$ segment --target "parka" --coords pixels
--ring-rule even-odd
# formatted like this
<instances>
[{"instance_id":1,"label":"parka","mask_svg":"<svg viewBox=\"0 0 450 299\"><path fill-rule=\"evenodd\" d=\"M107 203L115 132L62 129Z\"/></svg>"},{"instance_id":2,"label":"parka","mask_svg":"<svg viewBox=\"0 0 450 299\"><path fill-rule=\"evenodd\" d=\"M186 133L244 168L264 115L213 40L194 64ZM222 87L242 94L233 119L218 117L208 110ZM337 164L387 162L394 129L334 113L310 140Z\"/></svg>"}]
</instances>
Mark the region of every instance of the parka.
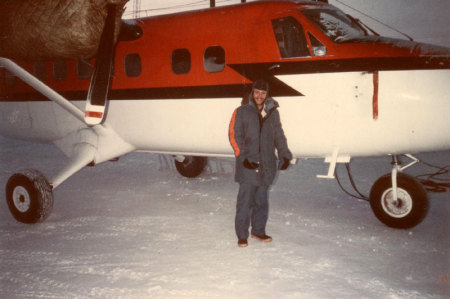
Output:
<instances>
[{"instance_id":1,"label":"parka","mask_svg":"<svg viewBox=\"0 0 450 299\"><path fill-rule=\"evenodd\" d=\"M292 155L288 147L287 142L281 123L278 109L279 104L267 95L264 108L266 114L262 119L260 126L259 112L252 99L252 94L250 94L248 104L244 104L234 110L229 126L229 139L234 151L236 160L235 177L235 181L239 183L248 183L259 186L268 186L272 184L277 171L277 158L275 154L275 148L281 162L285 158L291 161ZM255 169L249 169L244 167L243 163L246 159L250 162L259 163L259 167Z\"/></svg>"}]
</instances>

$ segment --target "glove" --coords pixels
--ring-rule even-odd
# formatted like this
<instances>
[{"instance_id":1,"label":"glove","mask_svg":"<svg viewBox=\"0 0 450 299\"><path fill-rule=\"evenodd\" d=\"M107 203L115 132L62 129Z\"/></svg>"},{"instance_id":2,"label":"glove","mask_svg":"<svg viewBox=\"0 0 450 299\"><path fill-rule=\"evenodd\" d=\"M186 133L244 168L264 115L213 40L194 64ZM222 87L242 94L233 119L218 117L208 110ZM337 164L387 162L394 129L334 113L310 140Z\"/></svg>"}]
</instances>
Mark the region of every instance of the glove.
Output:
<instances>
[{"instance_id":1,"label":"glove","mask_svg":"<svg viewBox=\"0 0 450 299\"><path fill-rule=\"evenodd\" d=\"M248 169L255 169L259 167L259 163L257 162L251 162L247 159L245 159L243 163L244 167Z\"/></svg>"},{"instance_id":2,"label":"glove","mask_svg":"<svg viewBox=\"0 0 450 299\"><path fill-rule=\"evenodd\" d=\"M290 161L289 159L285 158L283 158L283 163L281 164L280 162L279 170L285 170L289 167Z\"/></svg>"}]
</instances>

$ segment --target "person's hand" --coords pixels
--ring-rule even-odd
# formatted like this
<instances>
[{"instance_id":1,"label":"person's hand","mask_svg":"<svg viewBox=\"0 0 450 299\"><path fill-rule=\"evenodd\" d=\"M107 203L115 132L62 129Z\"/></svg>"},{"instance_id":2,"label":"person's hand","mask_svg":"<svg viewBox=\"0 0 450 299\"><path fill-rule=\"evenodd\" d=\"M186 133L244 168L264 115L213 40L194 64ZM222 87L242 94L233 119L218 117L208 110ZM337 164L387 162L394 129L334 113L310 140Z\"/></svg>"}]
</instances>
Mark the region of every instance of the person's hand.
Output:
<instances>
[{"instance_id":1,"label":"person's hand","mask_svg":"<svg viewBox=\"0 0 450 299\"><path fill-rule=\"evenodd\" d=\"M243 163L244 167L248 169L255 169L259 167L259 163L257 162L251 162L247 159L245 159Z\"/></svg>"},{"instance_id":2,"label":"person's hand","mask_svg":"<svg viewBox=\"0 0 450 299\"><path fill-rule=\"evenodd\" d=\"M279 169L281 170L285 170L289 167L290 161L289 159L283 157L283 163L280 163Z\"/></svg>"}]
</instances>

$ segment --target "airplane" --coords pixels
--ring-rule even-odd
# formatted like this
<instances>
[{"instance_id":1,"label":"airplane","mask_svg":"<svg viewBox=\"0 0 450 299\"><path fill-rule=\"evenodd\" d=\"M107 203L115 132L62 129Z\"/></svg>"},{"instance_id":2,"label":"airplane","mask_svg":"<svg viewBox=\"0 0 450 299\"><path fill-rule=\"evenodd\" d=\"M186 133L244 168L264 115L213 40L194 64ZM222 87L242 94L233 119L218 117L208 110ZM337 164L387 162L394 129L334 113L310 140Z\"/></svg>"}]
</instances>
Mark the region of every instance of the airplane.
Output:
<instances>
[{"instance_id":1,"label":"airplane","mask_svg":"<svg viewBox=\"0 0 450 299\"><path fill-rule=\"evenodd\" d=\"M143 18L122 23L119 41L114 44L114 6L109 8L97 56L89 60L21 61L0 57L0 134L6 137L56 144L69 158L69 163L49 180L37 170L22 170L11 176L6 185L6 199L11 213L17 221L25 223L43 222L51 213L53 205L53 190L86 166L102 163L135 151L173 155L177 170L185 177L197 177L203 170L209 157L234 157L229 141L228 126L233 112L256 79L263 78L270 83L270 95L279 102L281 118L289 146L295 158L324 158L329 165L328 173L317 177L333 179L337 163L348 163L352 157L391 155L393 169L373 184L370 193L370 205L376 217L387 226L395 228L410 228L419 224L427 214L429 202L425 189L418 180L402 171L418 162L413 153L450 150L450 140L444 132L450 131L450 103L448 98L450 82L450 48L380 36L349 15L327 2L287 1L260 1ZM413 161L403 167L398 157L406 153Z\"/></svg>"}]
</instances>

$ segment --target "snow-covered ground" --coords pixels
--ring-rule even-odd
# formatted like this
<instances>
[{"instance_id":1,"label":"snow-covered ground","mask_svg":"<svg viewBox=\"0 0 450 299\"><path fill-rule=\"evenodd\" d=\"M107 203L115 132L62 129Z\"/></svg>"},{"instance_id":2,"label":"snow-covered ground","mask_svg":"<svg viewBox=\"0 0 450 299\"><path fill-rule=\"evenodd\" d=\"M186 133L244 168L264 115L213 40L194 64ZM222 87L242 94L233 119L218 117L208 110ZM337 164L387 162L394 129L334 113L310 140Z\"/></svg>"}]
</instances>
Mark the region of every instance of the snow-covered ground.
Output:
<instances>
[{"instance_id":1,"label":"snow-covered ground","mask_svg":"<svg viewBox=\"0 0 450 299\"><path fill-rule=\"evenodd\" d=\"M280 175L270 194L270 216L267 231L275 240L267 245L250 239L248 248L238 248L234 231L235 199L238 185L233 182L232 160L210 161L211 170L194 179L186 179L172 169L165 167L158 155L132 153L118 160L84 169L56 189L53 213L44 223L29 225L16 222L10 214L3 196L0 202L0 298L450 298L450 256L450 193L429 193L431 205L427 218L414 229L397 230L386 227L374 217L367 202L353 199L341 192L334 180L318 180L314 175L327 173L327 166L321 160L303 160ZM66 158L54 146L37 144L0 138L0 184L3 189L9 176L20 168L37 168L50 178L63 165ZM388 156L353 160L351 167L357 184L364 193L368 193L371 183L390 168ZM450 152L418 155L425 161L443 166L450 164ZM407 172L414 174L428 172L429 168L419 165ZM344 178L344 170L341 166L339 171Z\"/></svg>"}]
</instances>

